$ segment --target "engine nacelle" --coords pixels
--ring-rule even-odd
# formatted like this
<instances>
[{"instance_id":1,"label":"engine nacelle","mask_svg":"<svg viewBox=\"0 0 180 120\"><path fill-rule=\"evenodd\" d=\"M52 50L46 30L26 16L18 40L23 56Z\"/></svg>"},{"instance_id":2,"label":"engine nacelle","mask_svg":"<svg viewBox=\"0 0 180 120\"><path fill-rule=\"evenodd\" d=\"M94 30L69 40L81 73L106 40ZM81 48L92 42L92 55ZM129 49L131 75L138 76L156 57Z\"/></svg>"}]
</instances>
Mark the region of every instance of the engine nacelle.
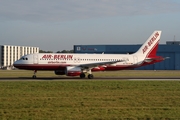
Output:
<instances>
[{"instance_id":1,"label":"engine nacelle","mask_svg":"<svg viewBox=\"0 0 180 120\"><path fill-rule=\"evenodd\" d=\"M81 73L81 68L80 67L76 67L72 66L74 67L70 66L67 66L66 69L62 70L56 70L53 72L57 75L61 75L74 76L79 76Z\"/></svg>"},{"instance_id":2,"label":"engine nacelle","mask_svg":"<svg viewBox=\"0 0 180 120\"><path fill-rule=\"evenodd\" d=\"M100 67L95 67L91 70L94 71L104 71L105 69L106 68L102 67L98 66Z\"/></svg>"},{"instance_id":3,"label":"engine nacelle","mask_svg":"<svg viewBox=\"0 0 180 120\"><path fill-rule=\"evenodd\" d=\"M56 70L53 72L57 75L65 75L66 73L66 71L64 70Z\"/></svg>"},{"instance_id":4,"label":"engine nacelle","mask_svg":"<svg viewBox=\"0 0 180 120\"><path fill-rule=\"evenodd\" d=\"M73 66L70 66L66 67L66 75L69 76L79 76L81 73L81 68L79 67L73 67L75 66L71 67Z\"/></svg>"}]
</instances>

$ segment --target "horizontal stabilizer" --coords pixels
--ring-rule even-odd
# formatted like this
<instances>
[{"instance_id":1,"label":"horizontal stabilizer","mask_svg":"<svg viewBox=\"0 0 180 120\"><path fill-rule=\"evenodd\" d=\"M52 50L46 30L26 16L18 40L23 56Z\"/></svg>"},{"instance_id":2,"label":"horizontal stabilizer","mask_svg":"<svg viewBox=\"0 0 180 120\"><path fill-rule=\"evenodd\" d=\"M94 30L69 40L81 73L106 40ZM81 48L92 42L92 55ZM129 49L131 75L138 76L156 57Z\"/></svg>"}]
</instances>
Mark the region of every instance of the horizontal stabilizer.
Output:
<instances>
[{"instance_id":1,"label":"horizontal stabilizer","mask_svg":"<svg viewBox=\"0 0 180 120\"><path fill-rule=\"evenodd\" d=\"M159 57L151 58L145 58L145 60L143 61L150 63L148 62L156 61L160 61L171 58L169 57L165 57L157 56Z\"/></svg>"}]
</instances>

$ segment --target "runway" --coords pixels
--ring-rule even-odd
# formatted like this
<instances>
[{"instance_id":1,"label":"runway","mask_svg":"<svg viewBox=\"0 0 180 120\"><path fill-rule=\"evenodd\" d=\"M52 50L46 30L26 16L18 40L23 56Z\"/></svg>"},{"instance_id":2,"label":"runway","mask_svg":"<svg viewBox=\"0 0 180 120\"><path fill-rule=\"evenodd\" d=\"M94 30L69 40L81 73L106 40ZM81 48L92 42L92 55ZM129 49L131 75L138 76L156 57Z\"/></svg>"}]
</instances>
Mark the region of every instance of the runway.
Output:
<instances>
[{"instance_id":1,"label":"runway","mask_svg":"<svg viewBox=\"0 0 180 120\"><path fill-rule=\"evenodd\" d=\"M40 81L47 80L45 81L49 80L64 81L70 80L74 81L73 80L77 81L77 80L81 81L86 80L125 80L140 81L138 80L143 81L149 80L154 81L169 81L167 80L174 81L172 80L176 81L180 81L180 77L96 77L92 79L90 79L86 78L82 79L78 77L39 77L35 79L34 79L30 77L3 77L5 78L0 78L0 81L38 81L42 80Z\"/></svg>"}]
</instances>

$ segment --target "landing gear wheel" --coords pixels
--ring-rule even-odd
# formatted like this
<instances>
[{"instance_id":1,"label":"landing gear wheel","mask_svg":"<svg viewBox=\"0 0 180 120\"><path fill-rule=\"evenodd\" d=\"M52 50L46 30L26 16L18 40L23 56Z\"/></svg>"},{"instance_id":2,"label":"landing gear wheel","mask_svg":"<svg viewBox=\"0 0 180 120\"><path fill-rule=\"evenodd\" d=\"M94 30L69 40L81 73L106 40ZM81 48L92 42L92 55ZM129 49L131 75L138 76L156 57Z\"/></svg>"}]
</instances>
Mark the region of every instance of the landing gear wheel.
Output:
<instances>
[{"instance_id":1,"label":"landing gear wheel","mask_svg":"<svg viewBox=\"0 0 180 120\"><path fill-rule=\"evenodd\" d=\"M35 79L36 77L36 75L33 75L32 78Z\"/></svg>"},{"instance_id":2,"label":"landing gear wheel","mask_svg":"<svg viewBox=\"0 0 180 120\"><path fill-rule=\"evenodd\" d=\"M80 78L85 78L85 74L83 73L81 73L80 76Z\"/></svg>"},{"instance_id":3,"label":"landing gear wheel","mask_svg":"<svg viewBox=\"0 0 180 120\"><path fill-rule=\"evenodd\" d=\"M94 76L91 74L89 74L88 77L89 79L93 79Z\"/></svg>"}]
</instances>

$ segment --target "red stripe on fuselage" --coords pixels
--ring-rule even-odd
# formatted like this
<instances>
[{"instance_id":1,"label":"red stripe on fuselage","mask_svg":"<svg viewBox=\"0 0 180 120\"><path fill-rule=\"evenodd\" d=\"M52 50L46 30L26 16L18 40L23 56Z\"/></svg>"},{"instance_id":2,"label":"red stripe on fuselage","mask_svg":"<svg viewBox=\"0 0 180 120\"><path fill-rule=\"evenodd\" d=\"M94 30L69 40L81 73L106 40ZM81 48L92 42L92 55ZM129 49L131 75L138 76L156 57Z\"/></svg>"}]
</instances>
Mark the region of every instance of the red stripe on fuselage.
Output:
<instances>
[{"instance_id":1,"label":"red stripe on fuselage","mask_svg":"<svg viewBox=\"0 0 180 120\"><path fill-rule=\"evenodd\" d=\"M55 65L40 64L26 64L20 65L21 64L15 66L15 67L20 69L33 70L64 70L67 66L71 66L69 65L57 65L53 64ZM101 70L103 71L110 71L117 70L132 69L137 67L139 66L127 65L118 65L114 66L108 66L104 67L105 68ZM92 71L100 71L95 69L93 70L92 68Z\"/></svg>"},{"instance_id":2,"label":"red stripe on fuselage","mask_svg":"<svg viewBox=\"0 0 180 120\"><path fill-rule=\"evenodd\" d=\"M41 64L24 64L22 65L16 65L15 67L20 69L33 70L59 70L64 69L68 66L70 65L57 65L53 64L55 65Z\"/></svg>"}]
</instances>

